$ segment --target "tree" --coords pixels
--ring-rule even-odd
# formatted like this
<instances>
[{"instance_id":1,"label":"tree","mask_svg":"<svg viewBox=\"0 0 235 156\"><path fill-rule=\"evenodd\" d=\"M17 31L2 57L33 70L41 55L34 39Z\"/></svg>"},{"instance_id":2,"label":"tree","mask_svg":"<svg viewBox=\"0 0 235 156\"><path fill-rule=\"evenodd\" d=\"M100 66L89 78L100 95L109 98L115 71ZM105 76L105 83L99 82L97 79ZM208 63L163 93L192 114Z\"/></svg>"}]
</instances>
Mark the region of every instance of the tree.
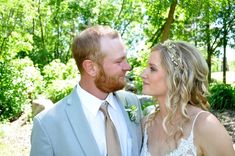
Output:
<instances>
[{"instance_id":1,"label":"tree","mask_svg":"<svg viewBox=\"0 0 235 156\"><path fill-rule=\"evenodd\" d=\"M222 10L219 15L221 17L217 20L220 20L221 18L221 23L223 26L222 40L223 44L223 83L227 84L226 83L226 77L227 65L226 48L229 43L229 38L231 38L232 30L233 26L235 26L235 13L234 11L235 7L235 3L232 4L230 0L226 1L222 1Z\"/></svg>"},{"instance_id":2,"label":"tree","mask_svg":"<svg viewBox=\"0 0 235 156\"><path fill-rule=\"evenodd\" d=\"M230 32L230 38L234 33L233 28L234 30L234 9L230 9L230 12L226 14L231 16L224 18L224 22L228 24L224 25L218 22L223 19L218 16L220 12L225 13L226 7L229 8L227 4L232 3L229 5L233 6L235 2L231 2L227 0L203 0L199 2L194 0L192 1L186 0L182 1L180 0L176 1L172 0L161 2L155 0L153 4L146 0L145 4L147 11L146 17L149 22L145 28L145 32L149 39L150 40L147 41L151 43L151 47L155 44L163 41L167 39L181 40L185 40L193 43L199 48L205 48L207 52L207 61L209 68L209 74L208 79L210 83L211 79L211 67L212 63L211 61L213 57L219 54L218 48L221 48L222 44L226 42L226 37L228 40L228 36L223 38L222 36Z\"/></svg>"},{"instance_id":3,"label":"tree","mask_svg":"<svg viewBox=\"0 0 235 156\"><path fill-rule=\"evenodd\" d=\"M31 9L31 2L28 0L23 0L21 1L15 0L11 1L4 1L0 3L0 34L0 61L4 61L6 59L10 59L14 57L19 53L29 53L32 48L32 37L29 33L28 25L29 26L30 25L28 20L29 20L33 17L34 13Z\"/></svg>"},{"instance_id":4,"label":"tree","mask_svg":"<svg viewBox=\"0 0 235 156\"><path fill-rule=\"evenodd\" d=\"M171 5L170 8L168 15L168 19L167 17L166 21L163 26L163 30L161 40L161 42L163 42L169 38L170 29L171 25L173 22L174 18L174 14L177 3L177 0L173 0Z\"/></svg>"},{"instance_id":5,"label":"tree","mask_svg":"<svg viewBox=\"0 0 235 156\"><path fill-rule=\"evenodd\" d=\"M218 48L224 47L224 68L226 71L226 48L228 40L228 32L232 33L231 29L234 24L234 9L230 9L232 4L228 3L230 1L224 0L219 0L215 2L213 1L209 1L205 3L202 15L204 18L199 22L201 26L205 26L205 30L204 32L200 32L201 36L199 40L201 41L201 43L205 42L206 40L207 54L207 61L209 68L209 74L208 79L210 83L211 81L211 60L213 56L220 54L220 52ZM224 73L224 82L226 82L225 79L225 70ZM201 21L205 21L205 24L201 23Z\"/></svg>"}]
</instances>

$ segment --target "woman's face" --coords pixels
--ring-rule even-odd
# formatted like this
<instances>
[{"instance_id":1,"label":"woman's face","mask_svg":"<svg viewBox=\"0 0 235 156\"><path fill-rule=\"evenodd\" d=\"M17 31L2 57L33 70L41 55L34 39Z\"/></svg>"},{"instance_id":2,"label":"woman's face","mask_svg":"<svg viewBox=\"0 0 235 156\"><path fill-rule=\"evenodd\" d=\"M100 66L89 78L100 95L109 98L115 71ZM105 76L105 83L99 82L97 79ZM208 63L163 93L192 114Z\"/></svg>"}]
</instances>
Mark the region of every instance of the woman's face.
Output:
<instances>
[{"instance_id":1,"label":"woman's face","mask_svg":"<svg viewBox=\"0 0 235 156\"><path fill-rule=\"evenodd\" d=\"M162 66L161 64L160 53L157 51L153 51L150 55L147 68L145 69L141 75L141 77L143 80L143 88L142 93L146 95L150 95L155 97L157 98L161 97L165 97L167 93L167 87L166 76L166 72Z\"/></svg>"}]
</instances>

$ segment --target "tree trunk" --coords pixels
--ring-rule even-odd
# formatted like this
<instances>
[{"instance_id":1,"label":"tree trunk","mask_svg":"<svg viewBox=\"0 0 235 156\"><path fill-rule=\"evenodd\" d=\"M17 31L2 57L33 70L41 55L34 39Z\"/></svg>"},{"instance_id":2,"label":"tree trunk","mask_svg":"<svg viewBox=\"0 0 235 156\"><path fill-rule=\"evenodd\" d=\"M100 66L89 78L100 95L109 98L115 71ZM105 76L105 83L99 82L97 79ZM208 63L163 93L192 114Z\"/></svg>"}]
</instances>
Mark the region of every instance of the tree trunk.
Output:
<instances>
[{"instance_id":1,"label":"tree trunk","mask_svg":"<svg viewBox=\"0 0 235 156\"><path fill-rule=\"evenodd\" d=\"M208 81L210 84L211 80L211 61L212 53L209 47L207 47L208 54L207 57L207 62L209 71L208 76Z\"/></svg>"},{"instance_id":2,"label":"tree trunk","mask_svg":"<svg viewBox=\"0 0 235 156\"><path fill-rule=\"evenodd\" d=\"M165 25L164 23L163 31L162 35L161 42L163 42L169 38L170 29L171 25L173 22L174 18L174 14L177 3L177 0L174 0L171 5L167 20L166 21Z\"/></svg>"},{"instance_id":3,"label":"tree trunk","mask_svg":"<svg viewBox=\"0 0 235 156\"><path fill-rule=\"evenodd\" d=\"M45 47L45 45L44 35L42 22L41 15L41 10L40 9L41 1L39 0L38 4L38 8L39 20L40 27L41 33L41 40L43 48L43 49L47 49Z\"/></svg>"},{"instance_id":4,"label":"tree trunk","mask_svg":"<svg viewBox=\"0 0 235 156\"><path fill-rule=\"evenodd\" d=\"M210 84L211 80L211 62L212 52L213 52L211 47L210 40L210 29L209 20L206 26L206 38L207 52L207 60L209 72L208 75L208 81Z\"/></svg>"},{"instance_id":5,"label":"tree trunk","mask_svg":"<svg viewBox=\"0 0 235 156\"><path fill-rule=\"evenodd\" d=\"M223 56L223 83L226 84L226 75L227 68L226 64L227 66L226 54L227 40L227 32L228 34L227 29L226 18L223 18L223 27L224 31L223 36L223 47L224 51Z\"/></svg>"}]
</instances>

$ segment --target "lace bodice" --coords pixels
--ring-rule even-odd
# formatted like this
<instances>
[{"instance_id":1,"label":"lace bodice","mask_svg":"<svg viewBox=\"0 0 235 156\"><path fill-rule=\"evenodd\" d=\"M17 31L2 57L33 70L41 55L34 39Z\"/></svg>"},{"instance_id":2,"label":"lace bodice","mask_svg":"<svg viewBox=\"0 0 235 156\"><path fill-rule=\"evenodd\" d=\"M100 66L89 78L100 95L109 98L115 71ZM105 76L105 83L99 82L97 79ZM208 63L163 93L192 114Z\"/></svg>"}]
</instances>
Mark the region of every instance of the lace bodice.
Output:
<instances>
[{"instance_id":1,"label":"lace bodice","mask_svg":"<svg viewBox=\"0 0 235 156\"><path fill-rule=\"evenodd\" d=\"M185 139L183 137L180 141L178 148L172 151L168 154L165 156L196 156L196 148L193 141L194 136L193 132L194 126L196 120L199 115L200 114L205 111L200 111L196 116L193 122L191 131L189 137ZM148 150L148 145L147 147L148 139L147 128L145 128L144 135L143 145L140 156L151 156L151 155Z\"/></svg>"}]
</instances>

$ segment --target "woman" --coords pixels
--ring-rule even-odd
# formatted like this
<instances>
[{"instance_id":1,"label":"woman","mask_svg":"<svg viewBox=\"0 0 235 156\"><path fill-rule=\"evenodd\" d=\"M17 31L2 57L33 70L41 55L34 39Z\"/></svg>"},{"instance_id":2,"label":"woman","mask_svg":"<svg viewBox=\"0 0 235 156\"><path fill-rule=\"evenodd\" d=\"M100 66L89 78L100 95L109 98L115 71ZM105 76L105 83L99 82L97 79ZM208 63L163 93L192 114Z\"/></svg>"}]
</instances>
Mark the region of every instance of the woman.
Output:
<instances>
[{"instance_id":1,"label":"woman","mask_svg":"<svg viewBox=\"0 0 235 156\"><path fill-rule=\"evenodd\" d=\"M158 102L159 107L143 121L145 129L144 139L141 156L235 156L235 153L232 146L232 140L226 130L214 115L208 112L209 106L206 97L208 95L207 82L208 67L205 60L196 48L185 42L179 42L167 41L162 44L159 44L153 48L149 58L148 66L144 71L141 76L143 80L143 93L155 97Z\"/></svg>"}]
</instances>

